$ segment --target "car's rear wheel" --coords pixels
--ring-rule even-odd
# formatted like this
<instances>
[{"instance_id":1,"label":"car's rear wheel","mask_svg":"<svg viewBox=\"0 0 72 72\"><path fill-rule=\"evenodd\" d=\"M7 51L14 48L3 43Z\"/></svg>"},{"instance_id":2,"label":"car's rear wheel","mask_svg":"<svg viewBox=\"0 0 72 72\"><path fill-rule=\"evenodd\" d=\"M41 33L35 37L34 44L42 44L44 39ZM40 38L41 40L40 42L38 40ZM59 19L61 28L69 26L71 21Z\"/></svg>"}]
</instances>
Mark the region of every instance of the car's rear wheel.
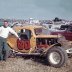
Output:
<instances>
[{"instance_id":1,"label":"car's rear wheel","mask_svg":"<svg viewBox=\"0 0 72 72\"><path fill-rule=\"evenodd\" d=\"M47 53L46 55L46 59L47 63L49 63L51 66L56 67L60 67L64 65L64 64L67 60L67 55L64 49L60 47L53 47L55 48L50 48Z\"/></svg>"}]
</instances>

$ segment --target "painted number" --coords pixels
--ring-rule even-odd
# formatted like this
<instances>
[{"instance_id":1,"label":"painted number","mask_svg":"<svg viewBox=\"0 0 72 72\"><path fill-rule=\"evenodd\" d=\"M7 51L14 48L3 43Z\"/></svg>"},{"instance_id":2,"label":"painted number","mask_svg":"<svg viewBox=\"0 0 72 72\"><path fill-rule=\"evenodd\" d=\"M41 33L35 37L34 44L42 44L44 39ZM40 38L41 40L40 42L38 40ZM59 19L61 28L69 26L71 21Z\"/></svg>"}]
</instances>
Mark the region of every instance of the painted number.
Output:
<instances>
[{"instance_id":1,"label":"painted number","mask_svg":"<svg viewBox=\"0 0 72 72\"><path fill-rule=\"evenodd\" d=\"M17 46L19 50L24 50L22 49L29 50L30 48L30 41L28 40L17 40Z\"/></svg>"}]
</instances>

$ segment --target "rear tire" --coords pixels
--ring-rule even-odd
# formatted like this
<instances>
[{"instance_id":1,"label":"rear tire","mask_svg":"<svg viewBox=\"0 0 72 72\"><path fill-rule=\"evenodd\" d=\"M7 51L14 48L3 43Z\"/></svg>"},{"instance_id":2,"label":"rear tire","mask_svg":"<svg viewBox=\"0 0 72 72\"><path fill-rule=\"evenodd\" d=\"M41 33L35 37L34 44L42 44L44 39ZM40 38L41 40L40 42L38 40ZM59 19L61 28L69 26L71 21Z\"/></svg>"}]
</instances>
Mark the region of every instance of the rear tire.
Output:
<instances>
[{"instance_id":1,"label":"rear tire","mask_svg":"<svg viewBox=\"0 0 72 72\"><path fill-rule=\"evenodd\" d=\"M17 56L16 55L13 51L14 50L10 50L9 52L9 56L7 56L12 58L13 56L13 58Z\"/></svg>"},{"instance_id":2,"label":"rear tire","mask_svg":"<svg viewBox=\"0 0 72 72\"><path fill-rule=\"evenodd\" d=\"M52 47L54 48L50 48L47 53L46 56L46 60L48 64L52 66L57 68L62 67L67 60L68 57L66 52L63 48L59 47Z\"/></svg>"}]
</instances>

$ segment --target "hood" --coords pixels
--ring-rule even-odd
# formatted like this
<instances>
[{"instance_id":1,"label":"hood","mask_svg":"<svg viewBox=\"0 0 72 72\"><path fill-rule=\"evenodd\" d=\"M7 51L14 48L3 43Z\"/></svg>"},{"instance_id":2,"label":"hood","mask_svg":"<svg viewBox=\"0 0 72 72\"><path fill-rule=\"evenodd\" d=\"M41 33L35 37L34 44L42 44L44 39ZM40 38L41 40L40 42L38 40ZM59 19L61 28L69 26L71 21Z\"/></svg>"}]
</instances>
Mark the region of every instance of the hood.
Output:
<instances>
[{"instance_id":1,"label":"hood","mask_svg":"<svg viewBox=\"0 0 72 72\"><path fill-rule=\"evenodd\" d=\"M37 35L36 38L60 38L62 36L56 35Z\"/></svg>"}]
</instances>

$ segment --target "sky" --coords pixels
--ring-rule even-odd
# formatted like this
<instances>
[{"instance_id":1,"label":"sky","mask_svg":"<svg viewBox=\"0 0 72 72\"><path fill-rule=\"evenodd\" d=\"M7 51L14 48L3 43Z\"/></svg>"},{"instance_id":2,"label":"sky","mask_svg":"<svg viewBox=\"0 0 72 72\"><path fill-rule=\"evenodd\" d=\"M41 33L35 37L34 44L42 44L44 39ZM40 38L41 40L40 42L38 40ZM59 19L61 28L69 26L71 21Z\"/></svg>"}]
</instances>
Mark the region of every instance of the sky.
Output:
<instances>
[{"instance_id":1,"label":"sky","mask_svg":"<svg viewBox=\"0 0 72 72\"><path fill-rule=\"evenodd\" d=\"M72 20L72 0L0 0L0 18L4 18L17 19L27 19L31 18L38 19L55 19L53 18L57 17L65 19Z\"/></svg>"}]
</instances>

